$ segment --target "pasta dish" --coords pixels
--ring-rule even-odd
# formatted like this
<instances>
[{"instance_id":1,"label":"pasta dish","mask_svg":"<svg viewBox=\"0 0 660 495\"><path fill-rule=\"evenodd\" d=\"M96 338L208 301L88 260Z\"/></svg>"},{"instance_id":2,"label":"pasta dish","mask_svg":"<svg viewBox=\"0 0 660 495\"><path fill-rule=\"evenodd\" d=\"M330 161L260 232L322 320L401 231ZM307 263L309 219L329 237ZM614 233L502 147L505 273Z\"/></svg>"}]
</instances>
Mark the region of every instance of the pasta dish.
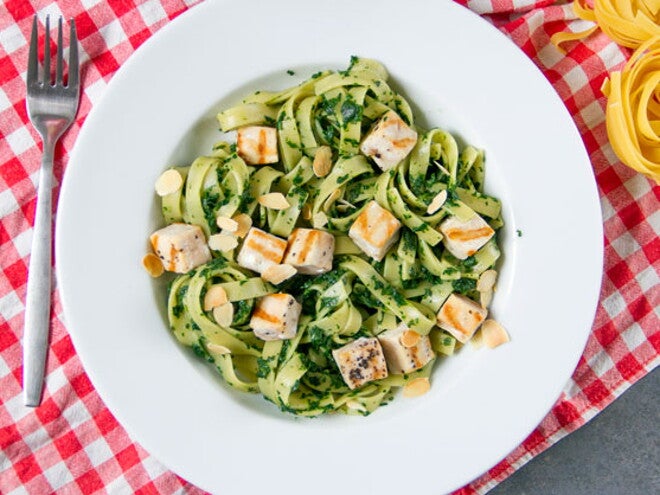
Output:
<instances>
[{"instance_id":1,"label":"pasta dish","mask_svg":"<svg viewBox=\"0 0 660 495\"><path fill-rule=\"evenodd\" d=\"M489 316L500 254L496 233L503 227L500 201L484 192L485 152L470 145L460 147L454 136L440 128L418 128L409 102L389 86L387 69L372 59L353 57L346 71L321 71L297 85L279 92L257 91L217 115L221 130L234 138L223 141L185 167L171 167L156 182L165 226L150 235L152 250L142 261L149 274L173 273L167 297L167 316L173 337L217 369L227 384L241 392L260 394L283 411L306 417L332 412L366 415L392 400L398 388L408 397L421 395L430 389L434 363L471 340L494 347L508 340L507 332Z\"/></svg>"}]
</instances>

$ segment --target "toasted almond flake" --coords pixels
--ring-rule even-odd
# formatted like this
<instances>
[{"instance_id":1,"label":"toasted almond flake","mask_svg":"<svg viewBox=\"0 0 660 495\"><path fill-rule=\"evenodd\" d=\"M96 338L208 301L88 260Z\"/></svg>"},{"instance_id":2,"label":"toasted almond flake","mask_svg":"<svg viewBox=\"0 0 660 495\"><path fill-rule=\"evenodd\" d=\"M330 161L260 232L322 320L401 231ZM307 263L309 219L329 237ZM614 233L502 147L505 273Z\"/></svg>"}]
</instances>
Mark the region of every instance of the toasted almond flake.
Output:
<instances>
[{"instance_id":1,"label":"toasted almond flake","mask_svg":"<svg viewBox=\"0 0 660 495\"><path fill-rule=\"evenodd\" d=\"M502 344L510 341L510 338L506 330L496 321L492 319L487 319L482 323L481 329L483 340L486 346L492 349Z\"/></svg>"},{"instance_id":2,"label":"toasted almond flake","mask_svg":"<svg viewBox=\"0 0 660 495\"><path fill-rule=\"evenodd\" d=\"M278 192L274 192L272 193L268 193L261 196L258 199L259 204L267 208L275 210L283 210L291 206L283 194Z\"/></svg>"},{"instance_id":3,"label":"toasted almond flake","mask_svg":"<svg viewBox=\"0 0 660 495\"><path fill-rule=\"evenodd\" d=\"M424 377L420 377L412 380L406 384L403 388L403 396L410 398L420 396L426 393L430 390L430 382L428 378Z\"/></svg>"},{"instance_id":4,"label":"toasted almond flake","mask_svg":"<svg viewBox=\"0 0 660 495\"><path fill-rule=\"evenodd\" d=\"M321 228L327 225L328 223L328 219L327 215L323 212L321 211L313 215L312 222L314 227L317 228Z\"/></svg>"},{"instance_id":5,"label":"toasted almond flake","mask_svg":"<svg viewBox=\"0 0 660 495\"><path fill-rule=\"evenodd\" d=\"M477 291L483 292L492 290L495 284L498 275L497 271L493 269L490 269L483 272L480 276L477 282L476 287Z\"/></svg>"},{"instance_id":6,"label":"toasted almond flake","mask_svg":"<svg viewBox=\"0 0 660 495\"><path fill-rule=\"evenodd\" d=\"M229 251L237 247L238 241L234 236L225 234L215 234L209 237L208 244L209 248L215 251L220 251L224 252Z\"/></svg>"},{"instance_id":7,"label":"toasted almond flake","mask_svg":"<svg viewBox=\"0 0 660 495\"><path fill-rule=\"evenodd\" d=\"M493 290L488 290L490 291L486 291L480 292L480 305L484 308L488 308L492 300L493 296Z\"/></svg>"},{"instance_id":8,"label":"toasted almond flake","mask_svg":"<svg viewBox=\"0 0 660 495\"><path fill-rule=\"evenodd\" d=\"M314 173L318 177L323 177L327 176L330 171L332 167L332 149L328 146L320 146L317 150L315 154L312 166Z\"/></svg>"},{"instance_id":9,"label":"toasted almond flake","mask_svg":"<svg viewBox=\"0 0 660 495\"><path fill-rule=\"evenodd\" d=\"M203 306L205 311L209 311L213 309L226 303L228 300L226 292L222 286L218 285L212 285L207 291L205 295L204 300Z\"/></svg>"},{"instance_id":10,"label":"toasted almond flake","mask_svg":"<svg viewBox=\"0 0 660 495\"><path fill-rule=\"evenodd\" d=\"M261 277L265 280L276 285L278 285L284 281L294 276L298 272L292 265L288 264L280 264L278 265L272 265L266 268L262 273Z\"/></svg>"},{"instance_id":11,"label":"toasted almond flake","mask_svg":"<svg viewBox=\"0 0 660 495\"><path fill-rule=\"evenodd\" d=\"M233 306L231 302L226 302L226 303L214 308L213 311L213 316L217 324L224 328L230 327L233 319L234 314L234 310Z\"/></svg>"},{"instance_id":12,"label":"toasted almond flake","mask_svg":"<svg viewBox=\"0 0 660 495\"><path fill-rule=\"evenodd\" d=\"M403 346L407 348L411 348L417 345L421 337L421 336L418 332L409 329L405 331L401 334L400 341Z\"/></svg>"},{"instance_id":13,"label":"toasted almond flake","mask_svg":"<svg viewBox=\"0 0 660 495\"><path fill-rule=\"evenodd\" d=\"M336 189L327 197L322 206L323 211L327 212L342 194L340 189Z\"/></svg>"},{"instance_id":14,"label":"toasted almond flake","mask_svg":"<svg viewBox=\"0 0 660 495\"><path fill-rule=\"evenodd\" d=\"M301 214L302 214L303 219L308 220L312 219L312 207L309 203L305 203L302 208Z\"/></svg>"},{"instance_id":15,"label":"toasted almond flake","mask_svg":"<svg viewBox=\"0 0 660 495\"><path fill-rule=\"evenodd\" d=\"M237 231L239 226L237 221L233 219L221 216L216 219L217 226L226 231L233 233Z\"/></svg>"},{"instance_id":16,"label":"toasted almond flake","mask_svg":"<svg viewBox=\"0 0 660 495\"><path fill-rule=\"evenodd\" d=\"M347 201L342 198L338 199L335 206L338 211L342 212L346 212L350 210L355 210L357 207L354 205Z\"/></svg>"},{"instance_id":17,"label":"toasted almond flake","mask_svg":"<svg viewBox=\"0 0 660 495\"><path fill-rule=\"evenodd\" d=\"M170 169L162 173L155 183L156 193L161 197L178 191L183 186L183 179L180 173L174 169Z\"/></svg>"},{"instance_id":18,"label":"toasted almond flake","mask_svg":"<svg viewBox=\"0 0 660 495\"><path fill-rule=\"evenodd\" d=\"M162 275L164 271L164 268L161 259L153 253L149 253L144 256L142 260L142 264L145 269L150 276L156 278Z\"/></svg>"},{"instance_id":19,"label":"toasted almond flake","mask_svg":"<svg viewBox=\"0 0 660 495\"><path fill-rule=\"evenodd\" d=\"M237 224L237 231L233 232L236 236L241 238L245 237L245 236L252 226L252 220L250 216L244 213L240 213L233 216L232 218Z\"/></svg>"},{"instance_id":20,"label":"toasted almond flake","mask_svg":"<svg viewBox=\"0 0 660 495\"><path fill-rule=\"evenodd\" d=\"M356 209L356 206L349 202L343 199L338 199L338 201L337 202L342 205L348 207L346 208Z\"/></svg>"},{"instance_id":21,"label":"toasted almond flake","mask_svg":"<svg viewBox=\"0 0 660 495\"><path fill-rule=\"evenodd\" d=\"M365 412L367 410L366 409L364 405L358 401L353 399L352 399L348 401L347 401L346 405L348 409Z\"/></svg>"},{"instance_id":22,"label":"toasted almond flake","mask_svg":"<svg viewBox=\"0 0 660 495\"><path fill-rule=\"evenodd\" d=\"M206 346L207 350L211 353L217 355L222 355L231 354L231 350L228 348L222 345L211 343L207 343Z\"/></svg>"},{"instance_id":23,"label":"toasted almond flake","mask_svg":"<svg viewBox=\"0 0 660 495\"><path fill-rule=\"evenodd\" d=\"M434 214L443 206L447 199L447 190L442 190L434 197L428 206L427 211L428 214Z\"/></svg>"},{"instance_id":24,"label":"toasted almond flake","mask_svg":"<svg viewBox=\"0 0 660 495\"><path fill-rule=\"evenodd\" d=\"M435 159L433 163L444 173L449 176L452 174L438 161L436 160Z\"/></svg>"}]
</instances>

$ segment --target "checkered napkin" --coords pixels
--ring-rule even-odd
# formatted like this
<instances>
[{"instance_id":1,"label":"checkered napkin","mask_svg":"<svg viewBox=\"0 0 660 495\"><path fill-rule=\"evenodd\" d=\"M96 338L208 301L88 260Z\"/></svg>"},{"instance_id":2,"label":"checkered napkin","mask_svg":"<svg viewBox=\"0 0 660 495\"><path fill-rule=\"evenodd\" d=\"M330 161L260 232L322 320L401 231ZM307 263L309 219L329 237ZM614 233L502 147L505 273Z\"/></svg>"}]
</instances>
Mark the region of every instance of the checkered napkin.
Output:
<instances>
[{"instance_id":1,"label":"checkered napkin","mask_svg":"<svg viewBox=\"0 0 660 495\"><path fill-rule=\"evenodd\" d=\"M34 13L58 15L75 19L80 37L84 87L78 118L61 142L55 157L55 173L58 185L80 127L94 104L102 97L109 79L142 42L198 0L5 0L0 7L0 492L6 494L31 493L199 493L203 492L165 468L128 435L102 402L83 369L65 325L57 289L53 296L52 327L44 401L38 409L25 408L22 403L21 343L28 262L35 205L35 188L41 156L38 135L29 123L25 107L25 77L31 20ZM564 56L548 41L553 33L564 30L581 31L590 24L576 18L569 4L543 0L460 0L461 4L483 16L509 36L531 58L558 92L574 119L588 151L599 188L605 235L605 266L599 305L590 338L576 370L553 409L534 432L502 462L457 493L465 494L484 493L542 451L592 418L635 382L658 365L660 342L659 305L660 212L658 206L659 187L621 164L608 144L605 126L605 100L599 89L609 71L620 69L631 54L600 33L569 45Z\"/></svg>"}]
</instances>

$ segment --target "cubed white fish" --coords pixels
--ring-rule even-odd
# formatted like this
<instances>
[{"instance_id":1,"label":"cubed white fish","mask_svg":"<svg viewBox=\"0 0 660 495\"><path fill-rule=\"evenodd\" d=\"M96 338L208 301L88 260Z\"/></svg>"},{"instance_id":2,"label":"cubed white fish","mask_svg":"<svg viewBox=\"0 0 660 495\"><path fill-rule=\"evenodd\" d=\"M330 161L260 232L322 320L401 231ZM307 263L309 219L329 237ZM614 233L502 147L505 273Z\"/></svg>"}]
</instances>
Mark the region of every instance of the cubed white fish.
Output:
<instances>
[{"instance_id":1,"label":"cubed white fish","mask_svg":"<svg viewBox=\"0 0 660 495\"><path fill-rule=\"evenodd\" d=\"M477 214L466 222L462 221L454 216L448 218L441 223L438 230L443 234L443 244L448 251L457 258L462 260L473 255L491 239L495 232L482 217Z\"/></svg>"},{"instance_id":2,"label":"cubed white fish","mask_svg":"<svg viewBox=\"0 0 660 495\"><path fill-rule=\"evenodd\" d=\"M391 169L399 163L408 155L415 145L417 141L417 132L406 124L395 111L390 110L382 117L365 138L360 146L360 151L365 155L372 158L377 165L384 171Z\"/></svg>"},{"instance_id":3,"label":"cubed white fish","mask_svg":"<svg viewBox=\"0 0 660 495\"><path fill-rule=\"evenodd\" d=\"M453 293L449 297L440 309L437 315L437 322L438 326L450 333L463 344L471 338L482 323L486 318L488 311L480 305L471 299L465 296Z\"/></svg>"},{"instance_id":4,"label":"cubed white fish","mask_svg":"<svg viewBox=\"0 0 660 495\"><path fill-rule=\"evenodd\" d=\"M296 335L297 331L298 322L302 308L293 296L285 293L277 293L264 296L258 300L253 311L250 322L250 326L256 336L265 341L292 339Z\"/></svg>"},{"instance_id":5,"label":"cubed white fish","mask_svg":"<svg viewBox=\"0 0 660 495\"><path fill-rule=\"evenodd\" d=\"M310 275L321 274L330 271L332 266L335 239L333 235L327 232L315 229L298 228L293 231L288 240L288 245L283 262L291 265L295 267L299 273Z\"/></svg>"},{"instance_id":6,"label":"cubed white fish","mask_svg":"<svg viewBox=\"0 0 660 495\"><path fill-rule=\"evenodd\" d=\"M435 354L431 346L430 338L426 335L420 335L416 344L408 347L402 342L402 338L405 332L411 330L404 322L397 327L386 331L378 335L378 339L383 349L389 372L396 374L409 373L422 368L434 358Z\"/></svg>"},{"instance_id":7,"label":"cubed white fish","mask_svg":"<svg viewBox=\"0 0 660 495\"><path fill-rule=\"evenodd\" d=\"M398 240L401 223L393 214L381 206L375 201L370 201L351 226L349 230L349 236L359 248L372 258L378 261L382 260L391 246Z\"/></svg>"},{"instance_id":8,"label":"cubed white fish","mask_svg":"<svg viewBox=\"0 0 660 495\"><path fill-rule=\"evenodd\" d=\"M264 231L255 227L251 227L246 236L237 257L237 263L243 267L252 270L261 274L264 270L270 266L278 264L282 261L287 245L285 240Z\"/></svg>"},{"instance_id":9,"label":"cubed white fish","mask_svg":"<svg viewBox=\"0 0 660 495\"><path fill-rule=\"evenodd\" d=\"M253 165L269 164L278 162L277 136L277 132L275 128L262 126L250 126L237 129L237 150L239 155L247 163Z\"/></svg>"},{"instance_id":10,"label":"cubed white fish","mask_svg":"<svg viewBox=\"0 0 660 495\"><path fill-rule=\"evenodd\" d=\"M160 259L165 270L177 273L186 273L194 268L211 260L211 253L208 247L204 233L199 226L182 223L174 223L153 233L149 238L154 252Z\"/></svg>"},{"instance_id":11,"label":"cubed white fish","mask_svg":"<svg viewBox=\"0 0 660 495\"><path fill-rule=\"evenodd\" d=\"M382 348L377 338L372 338L362 337L358 339L332 351L333 357L339 368L344 382L352 389L358 388L371 381L386 378L388 375L387 366Z\"/></svg>"}]
</instances>

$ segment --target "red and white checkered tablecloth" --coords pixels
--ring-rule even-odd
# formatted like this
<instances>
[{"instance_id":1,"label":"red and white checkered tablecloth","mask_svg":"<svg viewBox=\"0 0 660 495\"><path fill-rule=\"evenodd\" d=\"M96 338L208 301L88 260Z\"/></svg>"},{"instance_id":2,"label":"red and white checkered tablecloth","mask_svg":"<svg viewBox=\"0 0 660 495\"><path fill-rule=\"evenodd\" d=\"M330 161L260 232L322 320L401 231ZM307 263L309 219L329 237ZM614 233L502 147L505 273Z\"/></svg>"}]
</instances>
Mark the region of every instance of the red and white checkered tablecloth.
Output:
<instances>
[{"instance_id":1,"label":"red and white checkered tablecloth","mask_svg":"<svg viewBox=\"0 0 660 495\"><path fill-rule=\"evenodd\" d=\"M39 136L29 123L25 107L25 78L29 36L34 12L76 19L84 65L82 98L77 120L62 140L55 157L55 174L59 185L81 125L119 67L152 34L198 1L194 0L4 0L0 9L0 493L202 493L198 489L164 467L128 435L99 397L83 369L66 328L56 287L53 296L52 325L45 394L42 405L34 409L22 406L22 340L27 274L41 145ZM462 494L485 493L525 463L569 433L582 426L660 362L659 286L660 231L659 187L622 164L609 146L605 126L605 99L599 89L609 71L620 69L631 54L599 32L581 42L571 43L565 56L548 41L553 33L563 30L583 30L591 24L576 18L569 4L550 0L458 0L462 4L488 19L508 36L533 60L558 92L576 122L590 156L601 199L605 237L605 263L600 300L590 338L576 370L553 409L531 435L502 462L458 492Z\"/></svg>"}]
</instances>

